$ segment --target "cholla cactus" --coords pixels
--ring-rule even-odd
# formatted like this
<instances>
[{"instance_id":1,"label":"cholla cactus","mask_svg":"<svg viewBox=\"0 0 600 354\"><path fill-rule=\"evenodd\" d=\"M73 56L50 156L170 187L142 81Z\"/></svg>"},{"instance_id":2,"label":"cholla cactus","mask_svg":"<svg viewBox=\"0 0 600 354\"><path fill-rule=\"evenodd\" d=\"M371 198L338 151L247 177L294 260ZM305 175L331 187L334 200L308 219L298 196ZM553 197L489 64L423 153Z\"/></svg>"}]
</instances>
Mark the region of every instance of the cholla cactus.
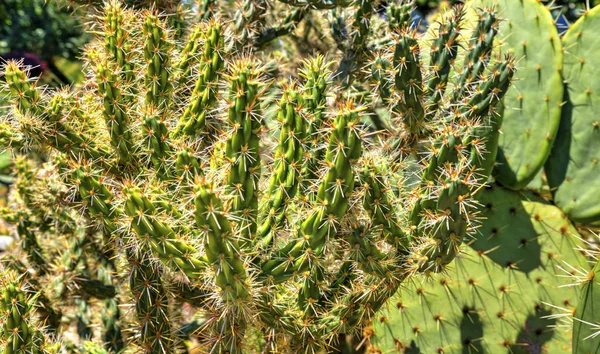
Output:
<instances>
[{"instance_id":1,"label":"cholla cactus","mask_svg":"<svg viewBox=\"0 0 600 354\"><path fill-rule=\"evenodd\" d=\"M458 253L461 242L475 229L476 193L490 175L500 119L493 109L509 86L515 66L511 58L496 62L491 56L492 42L481 33L495 34L496 13L482 10L480 24L471 41L457 88L446 90L454 78L452 67L458 52L463 10L439 26L430 54L431 66L423 65L416 32L396 21L389 48L383 48L368 67L377 72L377 82L361 82L374 88L372 97L363 103L333 81L329 63L322 55L303 60L297 79L285 78L283 85L275 84L261 53L234 53L230 28L215 17L194 27L183 44L174 40L175 31L155 10L133 11L108 1L100 25L98 40L87 49L88 86L73 90L43 91L17 62L8 62L3 69L7 90L15 104L13 113L3 123L3 137L13 150L30 147L42 148L55 163L55 182L69 189L75 231L65 237L74 253L101 253L90 264L102 271L79 274L82 257L74 256L63 282L77 285L85 296L113 300L105 303L107 311L128 297L135 313L131 326L132 336L123 339L116 325L118 318L103 318L106 349L118 351L120 342L137 352L174 353L183 341L178 305L188 301L203 318L195 334L208 352L221 353L300 351L314 354L335 344L341 334L358 334L405 280L419 273L442 272ZM347 57L368 60L368 24L360 21L373 11L362 7L356 15ZM394 129L386 134L371 133L362 121L377 102L390 104ZM113 278L128 279L129 293L114 293ZM29 246L31 264L44 265ZM349 67L355 81L365 74ZM416 176L420 182L405 185L401 182ZM87 224L92 233L78 234ZM276 119L263 112L274 110ZM266 98L277 96L277 104Z\"/></svg>"}]
</instances>

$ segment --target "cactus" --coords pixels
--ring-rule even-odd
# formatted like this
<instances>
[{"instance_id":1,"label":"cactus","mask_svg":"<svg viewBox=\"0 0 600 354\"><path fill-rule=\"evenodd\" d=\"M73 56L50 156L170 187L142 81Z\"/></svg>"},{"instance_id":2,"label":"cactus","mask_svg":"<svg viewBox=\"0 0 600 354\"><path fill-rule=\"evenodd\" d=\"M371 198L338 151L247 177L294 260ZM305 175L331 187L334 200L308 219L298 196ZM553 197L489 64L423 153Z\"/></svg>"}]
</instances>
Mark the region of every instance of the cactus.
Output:
<instances>
[{"instance_id":1,"label":"cactus","mask_svg":"<svg viewBox=\"0 0 600 354\"><path fill-rule=\"evenodd\" d=\"M35 322L33 315L35 300L35 295L27 291L24 283L20 282L14 273L7 272L2 274L2 278L0 284L2 288L0 295L0 343L4 348L2 352L6 354L35 353L52 353L57 349L48 339L42 331L41 326Z\"/></svg>"},{"instance_id":2,"label":"cactus","mask_svg":"<svg viewBox=\"0 0 600 354\"><path fill-rule=\"evenodd\" d=\"M588 353L596 353L600 348L600 343L598 339L598 317L596 313L596 309L598 305L598 282L599 262L589 273L581 273L582 277L581 282L581 296L574 314L573 323L573 353L577 354Z\"/></svg>"},{"instance_id":3,"label":"cactus","mask_svg":"<svg viewBox=\"0 0 600 354\"><path fill-rule=\"evenodd\" d=\"M384 352L441 352L446 353L465 352L508 353L565 352L570 350L569 335L557 326L555 304L570 309L577 304L578 288L564 286L571 282L562 269L586 266L586 259L575 249L583 245L579 235L561 210L531 193L521 194L492 185L480 193L480 201L483 205L482 214L486 219L464 255L454 263L453 269L421 282L413 282L395 296L373 322L374 336L371 341Z\"/></svg>"},{"instance_id":4,"label":"cactus","mask_svg":"<svg viewBox=\"0 0 600 354\"><path fill-rule=\"evenodd\" d=\"M470 3L472 7L489 6L497 6L497 11L502 14L503 20L499 26L501 47L503 52L512 54L517 60L518 78L504 99L503 119L494 176L499 183L508 188L517 190L525 188L541 169L549 155L558 130L563 94L561 73L563 56L560 39L549 11L544 5L532 0L527 0L514 4L504 1L488 0L477 0Z\"/></svg>"},{"instance_id":5,"label":"cactus","mask_svg":"<svg viewBox=\"0 0 600 354\"><path fill-rule=\"evenodd\" d=\"M558 137L553 147L551 155L546 165L546 172L549 185L553 191L553 198L556 204L567 213L571 219L578 222L589 223L600 220L600 211L597 204L597 198L593 193L589 193L597 183L596 175L597 161L595 142L599 130L594 108L594 102L600 91L596 81L592 79L595 65L596 58L593 54L595 40L590 33L594 33L600 26L600 8L596 7L584 15L568 30L563 39L563 45L565 49L563 70L566 86L565 96L567 100L563 108ZM579 190L580 186L585 186L586 191Z\"/></svg>"},{"instance_id":6,"label":"cactus","mask_svg":"<svg viewBox=\"0 0 600 354\"><path fill-rule=\"evenodd\" d=\"M14 153L22 146L38 147L53 164L50 174L23 195L40 195L41 204L27 203L29 216L54 199L37 191L53 184L60 194L49 215L68 233L34 226L39 235L69 245L57 251L26 238L41 257L29 257L27 262L41 266L56 254L59 267L49 267L51 300L69 312L77 304L76 317L84 324L76 346L92 352L101 350L83 342L97 341L88 311L102 302L102 340L106 351L128 350L147 353L172 353L186 347L185 338L196 337L204 350L217 353L297 351L317 353L337 344L343 336L360 333L404 281L417 275L444 272L460 252L461 243L475 231L477 208L475 196L491 173L501 119L495 108L509 87L514 73L515 59L492 55L491 39L472 38L471 58L462 69L482 79L469 84L467 90L445 90L454 73L463 21L462 9L436 27L428 61L422 61L416 32L400 22L385 49L370 46L372 8L369 2L347 4L336 11L352 14L351 36L341 42L345 58L353 58L343 82L335 82L331 63L322 56L305 57L293 78L284 78L262 59L269 57L250 41L261 33L268 10L265 3L246 1L231 25L214 15L209 21L193 25L180 41L182 16L172 24L153 9L134 11L110 0L101 16L97 39L85 51L88 85L78 88L44 91L27 77L27 70L12 60L3 66L6 90L15 106L3 122L10 130ZM370 133L363 122L375 101L393 106L389 131ZM385 65L377 83L365 81L361 71L352 65L369 61L372 47ZM479 26L495 27L498 19L494 10L482 10ZM402 186L404 164L410 164L418 182L413 186ZM117 305L130 305L132 313L121 317ZM354 86L373 87L373 95L355 91ZM413 117L403 114L406 107L421 107ZM190 322L188 310L202 319ZM247 48L243 56L230 48Z\"/></svg>"}]
</instances>

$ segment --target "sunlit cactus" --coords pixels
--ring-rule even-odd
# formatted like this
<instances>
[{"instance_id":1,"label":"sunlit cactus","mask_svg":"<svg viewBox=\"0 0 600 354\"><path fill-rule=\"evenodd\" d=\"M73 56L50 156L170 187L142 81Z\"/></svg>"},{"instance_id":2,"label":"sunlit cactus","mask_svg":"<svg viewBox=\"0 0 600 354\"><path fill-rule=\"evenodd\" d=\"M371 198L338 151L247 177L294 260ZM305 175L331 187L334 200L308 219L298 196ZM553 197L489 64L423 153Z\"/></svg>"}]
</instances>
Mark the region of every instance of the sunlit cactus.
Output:
<instances>
[{"instance_id":1,"label":"sunlit cactus","mask_svg":"<svg viewBox=\"0 0 600 354\"><path fill-rule=\"evenodd\" d=\"M81 324L96 320L85 307L102 305L102 338L89 331L77 345L83 352L115 352L174 353L196 341L203 351L214 353L289 352L317 353L334 348L345 335L359 335L405 280L424 274L443 272L476 228L477 192L487 181L494 160L500 121L495 107L510 85L516 65L512 58L493 56L492 40L496 33L497 15L493 10L481 10L479 24L469 43L463 68L455 71L464 23L462 8L431 30L438 35L430 42L420 38L409 23L408 7L393 7L387 42L372 45L370 21L375 12L369 1L343 4L353 16L349 36L337 45L345 50L337 70L332 56L306 55L292 76L285 78L253 40L262 36L269 3L247 1L235 12L233 24L227 21L206 1L207 20L190 26L180 41L181 28L154 9L134 10L110 0L98 17L97 38L85 51L87 82L81 87L52 90L39 87L19 62L9 61L2 68L7 95L14 104L11 113L3 119L0 140L15 154L35 147L49 163L46 174L29 188L17 188L15 204L26 205L22 212L5 212L17 226L28 263L37 272L31 278L53 276L52 291L36 289L70 312L68 294L75 293ZM391 118L385 131L373 130L364 121L381 104L389 107ZM46 184L55 186L57 203L29 203L30 196L47 201L53 196L35 195ZM60 252L45 251L45 238L64 245ZM309 11L301 10L290 17L289 30ZM56 225L51 229L43 229L41 211ZM324 11L334 6L324 2L310 2ZM5 268L20 269L17 262L8 263Z\"/></svg>"}]
</instances>

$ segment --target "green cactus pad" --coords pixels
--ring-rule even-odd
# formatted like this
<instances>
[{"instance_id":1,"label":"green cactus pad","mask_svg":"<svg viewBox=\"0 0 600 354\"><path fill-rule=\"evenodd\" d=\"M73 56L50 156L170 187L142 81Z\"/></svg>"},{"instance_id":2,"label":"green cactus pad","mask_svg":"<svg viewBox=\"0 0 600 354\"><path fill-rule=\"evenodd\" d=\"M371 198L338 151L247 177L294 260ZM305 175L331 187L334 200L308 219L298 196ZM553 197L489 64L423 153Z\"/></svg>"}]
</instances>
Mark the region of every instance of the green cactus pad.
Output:
<instances>
[{"instance_id":1,"label":"green cactus pad","mask_svg":"<svg viewBox=\"0 0 600 354\"><path fill-rule=\"evenodd\" d=\"M569 333L551 327L557 320L543 317L557 312L549 304L568 308L576 303L578 290L573 287L559 287L572 282L558 266L566 267L563 262L580 268L585 266L585 258L574 249L580 242L576 231L560 210L530 193L522 194L494 186L483 191L480 198L484 207L482 216L486 218L478 234L462 256L446 274L436 274L425 282L412 283L398 293L379 314L374 322L376 344L386 353L403 348L409 353L533 353L539 352L556 353L570 351Z\"/></svg>"},{"instance_id":2,"label":"green cactus pad","mask_svg":"<svg viewBox=\"0 0 600 354\"><path fill-rule=\"evenodd\" d=\"M563 92L560 73L562 61L561 43L550 13L542 4L534 0L524 0L516 2L505 0L474 0L472 5L476 7L496 5L502 21L499 29L503 53L513 53L517 61L517 72L513 86L507 93L504 100L505 105L495 171L496 180L507 188L516 190L525 188L543 166L549 154L558 130Z\"/></svg>"},{"instance_id":3,"label":"green cactus pad","mask_svg":"<svg viewBox=\"0 0 600 354\"><path fill-rule=\"evenodd\" d=\"M597 335L600 331L599 321L598 308L600 305L600 261L592 271L588 273L583 286L577 308L574 315L573 328L573 354L583 354L600 353L600 337Z\"/></svg>"},{"instance_id":4,"label":"green cactus pad","mask_svg":"<svg viewBox=\"0 0 600 354\"><path fill-rule=\"evenodd\" d=\"M594 50L600 48L598 36L600 29L600 7L596 7L574 24L562 39L565 52L563 75L566 83L566 103L563 110L559 132L550 158L545 166L549 185L554 190L554 201L574 221L586 223L600 220L600 205L595 191L600 187L600 167L598 163L600 147L600 130L597 103L600 98L600 83L597 79L597 68L600 63L600 59Z\"/></svg>"}]
</instances>

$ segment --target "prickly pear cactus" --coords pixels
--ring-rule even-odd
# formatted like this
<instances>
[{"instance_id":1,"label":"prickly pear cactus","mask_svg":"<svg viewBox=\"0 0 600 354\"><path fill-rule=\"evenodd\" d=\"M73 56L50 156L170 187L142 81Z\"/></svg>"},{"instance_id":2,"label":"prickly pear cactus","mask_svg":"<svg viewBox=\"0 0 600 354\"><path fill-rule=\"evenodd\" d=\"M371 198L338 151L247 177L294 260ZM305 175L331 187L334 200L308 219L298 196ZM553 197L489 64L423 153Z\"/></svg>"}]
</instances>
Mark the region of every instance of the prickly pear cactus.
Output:
<instances>
[{"instance_id":1,"label":"prickly pear cactus","mask_svg":"<svg viewBox=\"0 0 600 354\"><path fill-rule=\"evenodd\" d=\"M600 82L595 78L600 60L595 52L600 46L597 35L600 30L600 7L596 7L585 14L568 30L563 39L563 47L565 48L563 73L566 88L565 97L566 103L563 108L559 133L546 166L548 182L553 192L554 202L574 221L588 223L600 220L600 206L597 195L594 191L600 185L599 146L600 128L597 105L600 100Z\"/></svg>"},{"instance_id":2,"label":"prickly pear cactus","mask_svg":"<svg viewBox=\"0 0 600 354\"><path fill-rule=\"evenodd\" d=\"M560 39L549 11L542 3L534 0L524 0L515 2L507 0L474 0L468 4L473 7L496 6L503 19L499 27L500 34L498 38L503 52L513 54L518 62L518 79L504 98L503 120L494 175L498 182L509 189L524 189L542 168L549 154L558 130L563 94L561 71L563 54Z\"/></svg>"},{"instance_id":3,"label":"prickly pear cactus","mask_svg":"<svg viewBox=\"0 0 600 354\"><path fill-rule=\"evenodd\" d=\"M600 338L598 335L600 331L600 317L599 313L600 299L600 263L597 263L593 270L579 274L581 284L583 285L581 289L581 295L577 307L573 316L573 354L588 354L600 352Z\"/></svg>"},{"instance_id":4,"label":"prickly pear cactus","mask_svg":"<svg viewBox=\"0 0 600 354\"><path fill-rule=\"evenodd\" d=\"M481 193L480 200L484 208L481 216L487 218L464 254L447 273L433 276L425 282L415 282L400 291L374 321L375 336L372 342L384 352L429 353L557 353L570 351L570 335L561 328L552 328L558 321L551 316L556 313L552 305L557 304L569 309L576 305L578 292L576 287L560 287L571 282L561 268L571 270L569 266L586 267L586 260L575 248L582 244L577 233L561 210L530 193L518 193L496 186L487 188Z\"/></svg>"}]
</instances>

